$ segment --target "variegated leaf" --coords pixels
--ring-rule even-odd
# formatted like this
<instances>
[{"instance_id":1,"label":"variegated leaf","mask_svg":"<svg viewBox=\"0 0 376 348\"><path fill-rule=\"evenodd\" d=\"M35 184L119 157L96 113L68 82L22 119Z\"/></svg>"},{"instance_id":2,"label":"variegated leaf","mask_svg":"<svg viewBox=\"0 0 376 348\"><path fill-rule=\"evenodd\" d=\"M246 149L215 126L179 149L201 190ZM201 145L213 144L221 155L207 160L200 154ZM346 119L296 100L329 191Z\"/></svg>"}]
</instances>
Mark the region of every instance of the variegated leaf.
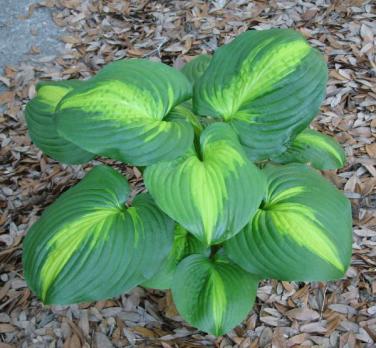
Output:
<instances>
[{"instance_id":1,"label":"variegated leaf","mask_svg":"<svg viewBox=\"0 0 376 348\"><path fill-rule=\"evenodd\" d=\"M333 138L310 129L306 129L296 137L288 147L286 151L280 155L271 157L272 161L279 163L290 163L292 162L307 163L311 164L314 168L322 170L331 170L340 168L344 166L346 158L343 148Z\"/></svg>"},{"instance_id":2,"label":"variegated leaf","mask_svg":"<svg viewBox=\"0 0 376 348\"><path fill-rule=\"evenodd\" d=\"M164 160L171 160L184 153L191 144L193 137L193 128L184 116L176 117L176 111L173 119L169 119L170 112L179 104L191 97L191 84L182 73L166 65L146 60L131 59L115 62L107 66L93 78L64 97L58 106L55 118L59 134L88 151L136 165L144 166Z\"/></svg>"},{"instance_id":3,"label":"variegated leaf","mask_svg":"<svg viewBox=\"0 0 376 348\"><path fill-rule=\"evenodd\" d=\"M178 263L184 258L192 254L200 254L209 256L211 250L206 245L202 243L196 238L179 225L176 225L173 246L168 256L160 268L159 272L142 284L145 287L157 289L166 289L171 288L174 276Z\"/></svg>"},{"instance_id":4,"label":"variegated leaf","mask_svg":"<svg viewBox=\"0 0 376 348\"><path fill-rule=\"evenodd\" d=\"M73 143L63 138L57 133L56 126L53 119L56 106L64 96L75 88L81 85L82 82L74 80L56 81L42 82L37 85L37 96L28 103L25 110L25 116L28 127L29 134L32 140L45 154L54 159L66 163L73 164L84 163L92 159L95 155L82 149Z\"/></svg>"},{"instance_id":5,"label":"variegated leaf","mask_svg":"<svg viewBox=\"0 0 376 348\"><path fill-rule=\"evenodd\" d=\"M282 166L269 165L263 171L268 181L268 192L264 202L251 221L238 235L226 242L225 247L226 252L232 260L248 271L259 275L265 278L272 278L291 281L320 281L340 278L344 275L350 263L352 248L352 232L351 205L347 198L322 176L303 164L290 164Z\"/></svg>"},{"instance_id":6,"label":"variegated leaf","mask_svg":"<svg viewBox=\"0 0 376 348\"><path fill-rule=\"evenodd\" d=\"M172 291L174 301L179 312L185 320L199 329L217 336L225 334L243 321L251 309L255 299L258 282L258 278L248 273L222 255L217 255L212 260L202 255L191 255L183 260L178 266L173 280Z\"/></svg>"},{"instance_id":7,"label":"variegated leaf","mask_svg":"<svg viewBox=\"0 0 376 348\"><path fill-rule=\"evenodd\" d=\"M260 170L247 159L235 134L228 125L221 123L215 123L204 129L196 148L192 148L182 156L173 161L159 163L151 166L146 169L144 178L146 186L160 208L200 240L207 245L219 243L236 234L247 223L258 207L265 194L265 182Z\"/></svg>"},{"instance_id":8,"label":"variegated leaf","mask_svg":"<svg viewBox=\"0 0 376 348\"><path fill-rule=\"evenodd\" d=\"M215 53L207 69L195 84L193 102L195 111L200 115L220 118L231 125L238 135L250 159L263 160L286 150L286 145L300 132L305 129L317 113L325 94L325 87L327 79L327 69L325 61L319 52L311 47L300 33L287 29L272 29L261 31L249 31L240 35L230 43L219 48Z\"/></svg>"},{"instance_id":9,"label":"variegated leaf","mask_svg":"<svg viewBox=\"0 0 376 348\"><path fill-rule=\"evenodd\" d=\"M24 242L23 261L25 278L29 286L45 304L67 304L94 301L116 296L150 278L156 273L172 247L174 223L157 208L149 195L141 194L134 199L131 207L126 208L125 204L130 193L127 182L119 173L109 167L100 166L93 168L81 182L60 196L57 201L45 210L41 217L32 227L28 233Z\"/></svg>"},{"instance_id":10,"label":"variegated leaf","mask_svg":"<svg viewBox=\"0 0 376 348\"><path fill-rule=\"evenodd\" d=\"M181 70L182 73L190 80L193 85L205 71L207 68L210 62L211 58L211 56L203 54L198 56L194 58L183 66Z\"/></svg>"}]
</instances>

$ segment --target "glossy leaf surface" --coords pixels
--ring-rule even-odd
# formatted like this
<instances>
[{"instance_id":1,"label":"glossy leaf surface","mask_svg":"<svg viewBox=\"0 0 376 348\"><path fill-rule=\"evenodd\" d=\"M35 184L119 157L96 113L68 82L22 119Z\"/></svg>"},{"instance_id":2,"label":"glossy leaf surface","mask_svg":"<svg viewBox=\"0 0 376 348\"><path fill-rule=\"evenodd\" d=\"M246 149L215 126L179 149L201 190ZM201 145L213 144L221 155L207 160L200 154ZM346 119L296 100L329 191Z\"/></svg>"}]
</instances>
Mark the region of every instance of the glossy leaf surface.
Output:
<instances>
[{"instance_id":1,"label":"glossy leaf surface","mask_svg":"<svg viewBox=\"0 0 376 348\"><path fill-rule=\"evenodd\" d=\"M243 321L252 308L256 295L256 291L258 283L258 279L243 270L238 266L223 256L217 256L212 260L202 255L191 255L183 260L178 266L174 279L172 287L172 292L174 301L179 312L186 321L199 329L217 336L225 334Z\"/></svg>"},{"instance_id":2,"label":"glossy leaf surface","mask_svg":"<svg viewBox=\"0 0 376 348\"><path fill-rule=\"evenodd\" d=\"M208 66L210 62L211 58L211 56L203 54L198 56L194 58L183 66L181 70L182 73L189 79L192 84L199 79L200 76L204 73Z\"/></svg>"},{"instance_id":3,"label":"glossy leaf surface","mask_svg":"<svg viewBox=\"0 0 376 348\"><path fill-rule=\"evenodd\" d=\"M163 160L171 160L184 153L191 144L193 137L193 130L191 125L184 117L169 119L168 115L173 109L177 105L191 97L191 84L182 73L164 64L143 60L125 60L111 63L101 71L92 79L86 82L79 88L65 96L58 106L58 112L55 118L58 132L71 141L88 151L135 165L148 165Z\"/></svg>"},{"instance_id":4,"label":"glossy leaf surface","mask_svg":"<svg viewBox=\"0 0 376 348\"><path fill-rule=\"evenodd\" d=\"M344 166L346 159L345 153L342 147L337 143L335 139L326 135L310 129L306 129L296 137L288 148L287 151L278 156L272 158L273 161L279 163L290 163L292 162L307 163L311 164L314 168L322 170L331 170L340 168Z\"/></svg>"},{"instance_id":5,"label":"glossy leaf surface","mask_svg":"<svg viewBox=\"0 0 376 348\"><path fill-rule=\"evenodd\" d=\"M316 172L303 164L291 164L283 166L268 165L263 171L268 181L268 191L265 201L252 220L241 232L225 244L226 253L235 262L248 271L259 275L264 278L271 278L290 281L320 281L340 278L344 275L350 263L352 248L352 234L351 205L347 198L330 183Z\"/></svg>"},{"instance_id":6,"label":"glossy leaf surface","mask_svg":"<svg viewBox=\"0 0 376 348\"><path fill-rule=\"evenodd\" d=\"M95 155L84 150L62 137L57 133L56 126L53 120L55 109L60 100L69 92L81 85L80 81L73 80L63 81L52 81L39 83L37 86L37 96L28 103L25 110L25 117L27 122L29 134L32 140L45 154L54 159L66 163L73 164L84 163L91 160Z\"/></svg>"},{"instance_id":7,"label":"glossy leaf surface","mask_svg":"<svg viewBox=\"0 0 376 348\"><path fill-rule=\"evenodd\" d=\"M317 113L324 97L327 78L327 69L325 61L319 52L311 47L302 35L292 30L286 29L273 29L261 31L249 31L240 35L230 43L219 48L215 53L207 69L194 86L194 110L200 115L220 118L229 123L238 134L250 158L256 160L263 160L286 150L286 145L301 131L306 128Z\"/></svg>"},{"instance_id":8,"label":"glossy leaf surface","mask_svg":"<svg viewBox=\"0 0 376 348\"><path fill-rule=\"evenodd\" d=\"M173 246L168 256L160 268L160 271L150 279L143 283L142 285L146 287L158 289L166 289L171 288L173 279L178 263L185 257L192 254L200 254L209 256L211 250L208 248L192 235L180 226L176 224Z\"/></svg>"},{"instance_id":9,"label":"glossy leaf surface","mask_svg":"<svg viewBox=\"0 0 376 348\"><path fill-rule=\"evenodd\" d=\"M264 196L265 190L265 182L260 170L247 159L235 134L227 124L217 123L209 126L201 133L199 149L191 148L186 154L171 162L162 162L146 168L144 179L146 186L160 208L181 225L207 245L218 243L229 238L238 232L255 212Z\"/></svg>"},{"instance_id":10,"label":"glossy leaf surface","mask_svg":"<svg viewBox=\"0 0 376 348\"><path fill-rule=\"evenodd\" d=\"M125 178L109 167L100 166L91 170L81 182L61 195L59 199L44 211L41 218L33 225L26 237L24 244L23 262L25 277L29 286L45 304L67 304L94 301L117 296L151 277L156 273L172 247L174 223L156 207L148 194L141 194L134 199L131 207L126 208L125 204L130 192Z\"/></svg>"}]
</instances>

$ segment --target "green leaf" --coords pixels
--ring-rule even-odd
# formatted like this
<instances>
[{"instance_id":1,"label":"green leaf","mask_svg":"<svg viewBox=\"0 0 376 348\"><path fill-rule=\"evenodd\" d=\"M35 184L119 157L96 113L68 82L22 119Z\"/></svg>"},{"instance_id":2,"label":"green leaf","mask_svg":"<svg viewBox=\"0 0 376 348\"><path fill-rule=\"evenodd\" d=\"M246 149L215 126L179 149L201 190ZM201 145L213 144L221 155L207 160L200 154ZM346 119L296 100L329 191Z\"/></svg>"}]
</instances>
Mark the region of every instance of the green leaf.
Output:
<instances>
[{"instance_id":1,"label":"green leaf","mask_svg":"<svg viewBox=\"0 0 376 348\"><path fill-rule=\"evenodd\" d=\"M106 67L93 78L64 97L58 106L58 112L55 118L58 132L66 138L88 151L135 165L144 166L164 160L171 160L184 153L191 144L193 137L193 131L192 127L185 117L175 117L170 120L168 116L175 106L191 97L191 85L184 75L175 69L161 63L135 59L114 62Z\"/></svg>"},{"instance_id":2,"label":"green leaf","mask_svg":"<svg viewBox=\"0 0 376 348\"><path fill-rule=\"evenodd\" d=\"M180 119L183 117L192 125L195 134L198 135L202 132L203 128L203 127L200 122L200 118L192 112L192 110L188 102L186 102L177 106L169 113L168 118L169 120Z\"/></svg>"},{"instance_id":3,"label":"green leaf","mask_svg":"<svg viewBox=\"0 0 376 348\"><path fill-rule=\"evenodd\" d=\"M156 273L172 247L174 223L156 207L148 194L142 194L136 197L129 208L124 207L130 193L126 179L110 167L100 166L91 170L81 182L60 196L58 200L45 210L40 219L35 223L27 234L24 244L23 261L25 278L29 286L45 304L67 304L94 301L116 296L152 277Z\"/></svg>"},{"instance_id":4,"label":"green leaf","mask_svg":"<svg viewBox=\"0 0 376 348\"><path fill-rule=\"evenodd\" d=\"M176 225L175 229L174 244L168 256L161 267L159 272L150 279L143 283L142 286L157 289L166 289L171 288L173 279L178 263L187 256L193 254L201 254L209 256L210 250L207 246L203 244L197 239L180 226Z\"/></svg>"},{"instance_id":5,"label":"green leaf","mask_svg":"<svg viewBox=\"0 0 376 348\"><path fill-rule=\"evenodd\" d=\"M255 299L258 282L258 279L243 270L238 266L222 256L217 257L212 260L202 255L191 255L183 260L178 266L172 285L172 292L174 301L179 312L186 321L199 329L217 336L225 334L243 321L251 309Z\"/></svg>"},{"instance_id":6,"label":"green leaf","mask_svg":"<svg viewBox=\"0 0 376 348\"><path fill-rule=\"evenodd\" d=\"M63 138L57 133L53 118L56 106L65 95L81 84L81 81L72 80L67 81L52 81L39 83L37 86L37 96L27 104L25 112L26 121L28 126L29 134L32 140L46 155L64 163L73 164L84 163L90 161L95 155L84 150Z\"/></svg>"},{"instance_id":7,"label":"green leaf","mask_svg":"<svg viewBox=\"0 0 376 348\"><path fill-rule=\"evenodd\" d=\"M301 131L306 128L317 113L325 94L325 87L327 79L327 69L325 61L319 52L311 47L299 33L288 29L273 29L262 31L249 31L240 35L230 43L219 48L215 53L207 69L194 86L194 95L193 99L194 109L199 115L210 116L223 119L235 129L250 158L256 160L263 160L286 150L286 145Z\"/></svg>"},{"instance_id":8,"label":"green leaf","mask_svg":"<svg viewBox=\"0 0 376 348\"><path fill-rule=\"evenodd\" d=\"M203 54L205 55L200 55L194 58L183 66L181 70L182 73L189 79L192 84L199 79L200 76L204 73L208 66L210 62L211 58L211 56L207 55Z\"/></svg>"},{"instance_id":9,"label":"green leaf","mask_svg":"<svg viewBox=\"0 0 376 348\"><path fill-rule=\"evenodd\" d=\"M288 148L287 151L278 156L272 157L272 161L279 163L289 163L293 162L306 163L310 163L315 169L326 170L337 169L343 167L346 161L346 157L343 148L333 138L310 129L306 129L296 137Z\"/></svg>"},{"instance_id":10,"label":"green leaf","mask_svg":"<svg viewBox=\"0 0 376 348\"><path fill-rule=\"evenodd\" d=\"M268 165L264 171L268 181L268 191L265 201L252 220L241 232L225 244L226 254L235 262L248 271L259 275L265 278L272 278L289 281L318 281L336 279L344 275L350 263L352 248L352 231L351 206L347 198L330 183L316 172L303 164L290 164L283 166Z\"/></svg>"},{"instance_id":11,"label":"green leaf","mask_svg":"<svg viewBox=\"0 0 376 348\"><path fill-rule=\"evenodd\" d=\"M265 194L265 181L259 169L247 159L234 133L228 125L221 123L209 125L202 133L198 145L198 152L192 147L186 154L171 162L162 162L148 167L143 175L146 186L160 208L181 225L207 245L219 243L233 236L248 222L250 217L254 214Z\"/></svg>"}]
</instances>

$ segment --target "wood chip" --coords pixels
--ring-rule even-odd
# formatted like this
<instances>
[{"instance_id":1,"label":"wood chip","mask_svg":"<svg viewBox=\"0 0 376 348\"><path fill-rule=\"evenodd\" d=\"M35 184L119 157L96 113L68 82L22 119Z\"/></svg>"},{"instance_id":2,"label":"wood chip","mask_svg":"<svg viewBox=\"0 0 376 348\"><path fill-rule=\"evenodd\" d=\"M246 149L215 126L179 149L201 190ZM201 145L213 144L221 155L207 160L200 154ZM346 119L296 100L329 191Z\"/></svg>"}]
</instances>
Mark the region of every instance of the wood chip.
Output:
<instances>
[{"instance_id":1,"label":"wood chip","mask_svg":"<svg viewBox=\"0 0 376 348\"><path fill-rule=\"evenodd\" d=\"M374 347L376 343L376 261L376 140L376 80L374 55L376 31L374 6L371 0L315 1L260 0L172 1L124 1L42 0L30 7L29 16L40 6L51 11L54 22L64 28L64 52L55 56L33 55L15 66L10 61L0 77L1 88L0 97L0 314L0 348L19 347L126 347L139 345L146 347L276 347ZM201 332L184 322L177 312L170 293L138 288L117 298L79 306L43 306L24 286L22 274L22 238L41 212L65 190L77 182L89 168L100 163L112 165L127 176L133 188L143 191L142 174L136 168L101 158L84 165L63 165L43 155L29 139L23 113L24 106L35 94L35 84L41 80L87 79L107 63L118 59L136 57L158 60L178 67L198 54L209 53L247 29L263 30L271 28L296 28L316 47L323 52L328 62L329 74L326 97L313 124L314 128L337 139L346 150L347 166L337 171L328 171L323 174L351 199L354 225L352 265L343 280L320 283L298 283L269 280L261 282L254 309L242 325L223 337L216 338ZM43 42L31 50L36 54Z\"/></svg>"}]
</instances>

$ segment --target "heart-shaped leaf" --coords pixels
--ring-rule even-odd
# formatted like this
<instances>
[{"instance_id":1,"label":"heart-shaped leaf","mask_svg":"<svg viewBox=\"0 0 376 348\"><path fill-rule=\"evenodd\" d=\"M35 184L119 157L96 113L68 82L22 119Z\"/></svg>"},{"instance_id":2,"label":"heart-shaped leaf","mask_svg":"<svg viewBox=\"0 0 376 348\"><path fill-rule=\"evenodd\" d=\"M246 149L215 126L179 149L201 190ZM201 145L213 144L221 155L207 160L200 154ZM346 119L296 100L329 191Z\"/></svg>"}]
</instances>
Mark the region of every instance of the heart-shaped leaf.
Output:
<instances>
[{"instance_id":1,"label":"heart-shaped leaf","mask_svg":"<svg viewBox=\"0 0 376 348\"><path fill-rule=\"evenodd\" d=\"M310 163L314 168L322 170L331 170L340 168L344 166L346 159L345 153L341 146L333 138L310 129L306 129L296 137L285 152L280 155L271 158L274 162L281 163L289 163L293 162L306 163Z\"/></svg>"},{"instance_id":2,"label":"heart-shaped leaf","mask_svg":"<svg viewBox=\"0 0 376 348\"><path fill-rule=\"evenodd\" d=\"M37 96L27 104L25 111L25 116L30 136L32 140L45 154L54 159L66 163L73 164L84 163L92 159L95 155L86 151L69 141L63 138L57 133L55 124L53 118L56 106L65 95L81 84L81 81L72 80L68 81L52 81L39 83L37 86Z\"/></svg>"},{"instance_id":3,"label":"heart-shaped leaf","mask_svg":"<svg viewBox=\"0 0 376 348\"><path fill-rule=\"evenodd\" d=\"M352 234L351 205L347 198L330 183L313 170L302 164L291 164L283 166L268 165L263 171L268 179L268 192L264 203L249 224L238 234L233 238L225 243L226 254L235 262L248 271L259 275L265 278L272 278L291 281L320 281L340 278L344 275L350 263L352 247Z\"/></svg>"},{"instance_id":4,"label":"heart-shaped leaf","mask_svg":"<svg viewBox=\"0 0 376 348\"><path fill-rule=\"evenodd\" d=\"M178 263L187 256L193 254L200 254L209 256L211 250L206 245L202 243L196 238L179 225L176 225L173 246L168 256L160 268L160 271L141 285L147 287L157 289L166 289L171 288L173 279Z\"/></svg>"},{"instance_id":5,"label":"heart-shaped leaf","mask_svg":"<svg viewBox=\"0 0 376 348\"><path fill-rule=\"evenodd\" d=\"M131 207L126 208L125 204L130 193L127 182L119 173L109 167L102 166L93 168L81 182L60 196L58 200L45 210L40 219L35 223L27 234L24 244L23 261L25 277L29 286L45 304L67 304L94 301L116 296L150 278L156 273L172 247L174 223L156 207L148 194L141 194L134 199Z\"/></svg>"},{"instance_id":6,"label":"heart-shaped leaf","mask_svg":"<svg viewBox=\"0 0 376 348\"><path fill-rule=\"evenodd\" d=\"M235 134L227 124L217 123L209 126L202 132L197 149L192 148L184 155L173 161L159 163L151 166L146 169L144 178L146 186L160 208L200 240L207 245L219 243L236 234L249 220L259 206L264 196L265 190L265 182L260 170L247 159Z\"/></svg>"},{"instance_id":7,"label":"heart-shaped leaf","mask_svg":"<svg viewBox=\"0 0 376 348\"><path fill-rule=\"evenodd\" d=\"M219 48L215 53L207 69L195 84L193 102L195 111L200 115L221 118L230 124L238 134L242 143L251 159L263 160L286 150L286 145L300 132L307 127L319 110L320 105L324 97L327 78L327 68L324 60L317 50L311 48L303 36L293 30L283 29L273 29L261 31L249 31L240 35L230 43Z\"/></svg>"},{"instance_id":8,"label":"heart-shaped leaf","mask_svg":"<svg viewBox=\"0 0 376 348\"><path fill-rule=\"evenodd\" d=\"M192 84L199 79L200 76L204 73L208 66L210 62L211 58L211 56L203 54L194 58L183 66L181 70L182 73L189 79Z\"/></svg>"},{"instance_id":9,"label":"heart-shaped leaf","mask_svg":"<svg viewBox=\"0 0 376 348\"><path fill-rule=\"evenodd\" d=\"M55 118L59 134L88 151L136 165L144 166L163 160L171 160L184 153L192 143L193 135L193 128L184 116L169 119L168 115L173 109L177 105L191 97L191 84L182 73L164 64L143 60L125 60L112 63L106 67L93 78L64 97L58 106Z\"/></svg>"},{"instance_id":10,"label":"heart-shaped leaf","mask_svg":"<svg viewBox=\"0 0 376 348\"><path fill-rule=\"evenodd\" d=\"M172 291L174 301L179 312L186 321L203 331L219 336L225 334L243 321L252 308L256 295L258 279L245 271L222 255L216 256L213 260L201 255L191 255L183 260L178 266L173 282Z\"/></svg>"}]
</instances>

